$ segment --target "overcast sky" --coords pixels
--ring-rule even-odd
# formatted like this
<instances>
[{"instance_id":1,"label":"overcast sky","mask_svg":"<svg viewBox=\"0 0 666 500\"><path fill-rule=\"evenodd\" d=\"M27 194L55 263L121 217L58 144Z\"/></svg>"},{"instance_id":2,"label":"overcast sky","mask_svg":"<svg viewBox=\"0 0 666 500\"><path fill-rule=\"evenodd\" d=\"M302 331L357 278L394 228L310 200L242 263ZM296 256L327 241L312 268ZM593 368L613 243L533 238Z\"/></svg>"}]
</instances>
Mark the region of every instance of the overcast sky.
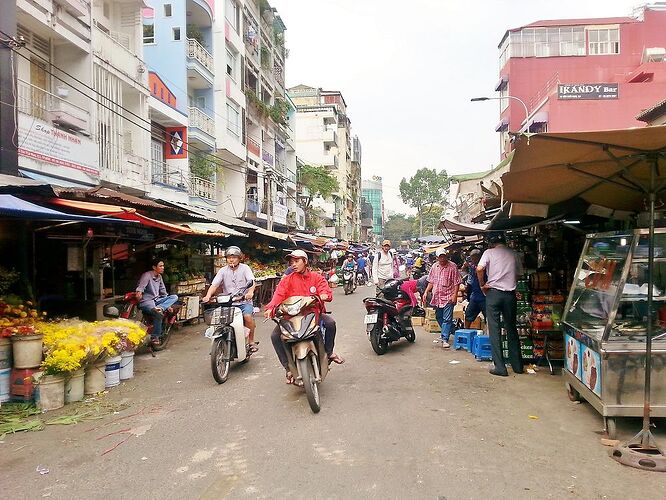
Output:
<instances>
[{"instance_id":1,"label":"overcast sky","mask_svg":"<svg viewBox=\"0 0 666 500\"><path fill-rule=\"evenodd\" d=\"M543 19L555 19L626 16L640 3L629 0L478 0L474 2L458 0L271 0L287 27L287 43L290 53L286 69L287 86L305 84L330 90L340 90L346 100L354 134L359 136L363 147L362 174L364 179L379 175L383 176L385 205L389 210L408 211L399 199L398 184L403 177L410 177L419 168L425 166L455 174L487 170L499 161L499 136L493 129L498 121L499 101L470 103L470 97L495 95L493 88L499 77L497 46L506 30Z\"/></svg>"}]
</instances>

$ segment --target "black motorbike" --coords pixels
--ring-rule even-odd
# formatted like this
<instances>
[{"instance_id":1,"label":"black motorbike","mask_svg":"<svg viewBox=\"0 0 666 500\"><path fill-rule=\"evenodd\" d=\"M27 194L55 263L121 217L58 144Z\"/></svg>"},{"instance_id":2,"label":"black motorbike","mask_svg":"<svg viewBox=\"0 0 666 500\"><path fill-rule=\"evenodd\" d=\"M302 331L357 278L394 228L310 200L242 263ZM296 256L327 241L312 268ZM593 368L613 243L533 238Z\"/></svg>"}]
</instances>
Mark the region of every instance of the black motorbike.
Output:
<instances>
[{"instance_id":1,"label":"black motorbike","mask_svg":"<svg viewBox=\"0 0 666 500\"><path fill-rule=\"evenodd\" d=\"M358 286L362 286L366 285L367 281L367 275L365 271L366 270L357 270L356 282Z\"/></svg>"},{"instance_id":2,"label":"black motorbike","mask_svg":"<svg viewBox=\"0 0 666 500\"><path fill-rule=\"evenodd\" d=\"M376 297L368 297L363 300L367 312L364 320L367 333L373 349L379 356L386 353L390 344L404 337L408 342L414 342L416 337L411 321L412 315L419 314L418 307L413 307L407 293L403 292L400 288L404 280L393 279L387 281Z\"/></svg>"}]
</instances>

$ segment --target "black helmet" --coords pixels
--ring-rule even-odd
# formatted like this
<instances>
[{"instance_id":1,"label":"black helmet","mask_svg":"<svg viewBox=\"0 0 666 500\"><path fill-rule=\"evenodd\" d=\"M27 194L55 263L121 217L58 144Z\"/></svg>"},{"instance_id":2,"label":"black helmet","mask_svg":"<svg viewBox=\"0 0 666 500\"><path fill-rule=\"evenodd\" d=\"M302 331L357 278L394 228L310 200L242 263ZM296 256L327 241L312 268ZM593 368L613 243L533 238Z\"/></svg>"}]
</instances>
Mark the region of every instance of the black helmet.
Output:
<instances>
[{"instance_id":1,"label":"black helmet","mask_svg":"<svg viewBox=\"0 0 666 500\"><path fill-rule=\"evenodd\" d=\"M401 292L400 287L402 285L402 281L397 279L391 279L387 280L382 290L384 297L389 300L396 300L399 296Z\"/></svg>"}]
</instances>

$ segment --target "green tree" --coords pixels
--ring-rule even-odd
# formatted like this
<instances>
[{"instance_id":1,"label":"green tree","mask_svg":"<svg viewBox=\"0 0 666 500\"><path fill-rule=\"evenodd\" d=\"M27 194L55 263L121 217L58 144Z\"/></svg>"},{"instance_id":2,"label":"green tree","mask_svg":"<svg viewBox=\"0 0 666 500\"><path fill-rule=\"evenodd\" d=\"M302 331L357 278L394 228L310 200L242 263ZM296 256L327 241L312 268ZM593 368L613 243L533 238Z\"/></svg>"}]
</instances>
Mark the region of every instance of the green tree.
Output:
<instances>
[{"instance_id":1,"label":"green tree","mask_svg":"<svg viewBox=\"0 0 666 500\"><path fill-rule=\"evenodd\" d=\"M434 204L431 209L431 210L424 214L423 221L423 232L427 235L432 235L439 234L437 228L442 217L444 213L445 207L439 204ZM419 222L415 217L414 224L414 228L415 232L419 232Z\"/></svg>"},{"instance_id":2,"label":"green tree","mask_svg":"<svg viewBox=\"0 0 666 500\"><path fill-rule=\"evenodd\" d=\"M409 216L402 214L394 214L385 221L384 228L384 237L392 241L393 245L397 247L400 241L407 240L416 237L416 218L413 216Z\"/></svg>"},{"instance_id":3,"label":"green tree","mask_svg":"<svg viewBox=\"0 0 666 500\"><path fill-rule=\"evenodd\" d=\"M304 201L303 209L306 215L306 225L308 229L315 231L319 228L322 215L322 211L317 209L313 209L312 204L313 200L319 197L326 199L339 189L339 184L337 178L327 171L325 167L321 166L303 165L298 168L298 174L299 184L307 189L309 195L301 197Z\"/></svg>"},{"instance_id":4,"label":"green tree","mask_svg":"<svg viewBox=\"0 0 666 500\"><path fill-rule=\"evenodd\" d=\"M432 211L434 205L439 204L444 206L450 180L445 170L439 172L435 169L430 169L425 167L418 170L415 175L408 180L404 177L399 184L400 196L403 202L417 210L417 219L419 222L419 236L423 236L423 227L424 217Z\"/></svg>"}]
</instances>

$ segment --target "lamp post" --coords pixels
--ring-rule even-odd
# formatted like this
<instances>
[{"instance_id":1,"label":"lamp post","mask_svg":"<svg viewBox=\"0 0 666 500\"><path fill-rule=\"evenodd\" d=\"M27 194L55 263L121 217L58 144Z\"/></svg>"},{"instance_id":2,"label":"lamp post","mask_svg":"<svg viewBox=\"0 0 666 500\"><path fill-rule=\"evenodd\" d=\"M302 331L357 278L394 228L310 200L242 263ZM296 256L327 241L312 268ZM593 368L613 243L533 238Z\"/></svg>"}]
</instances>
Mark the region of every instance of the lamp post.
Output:
<instances>
[{"instance_id":1,"label":"lamp post","mask_svg":"<svg viewBox=\"0 0 666 500\"><path fill-rule=\"evenodd\" d=\"M495 97L479 97L471 98L470 102L478 102L482 101L493 100L512 99L520 102L523 107L525 112L526 132L529 133L529 112L527 106L524 101L517 97L509 95L505 96Z\"/></svg>"}]
</instances>

